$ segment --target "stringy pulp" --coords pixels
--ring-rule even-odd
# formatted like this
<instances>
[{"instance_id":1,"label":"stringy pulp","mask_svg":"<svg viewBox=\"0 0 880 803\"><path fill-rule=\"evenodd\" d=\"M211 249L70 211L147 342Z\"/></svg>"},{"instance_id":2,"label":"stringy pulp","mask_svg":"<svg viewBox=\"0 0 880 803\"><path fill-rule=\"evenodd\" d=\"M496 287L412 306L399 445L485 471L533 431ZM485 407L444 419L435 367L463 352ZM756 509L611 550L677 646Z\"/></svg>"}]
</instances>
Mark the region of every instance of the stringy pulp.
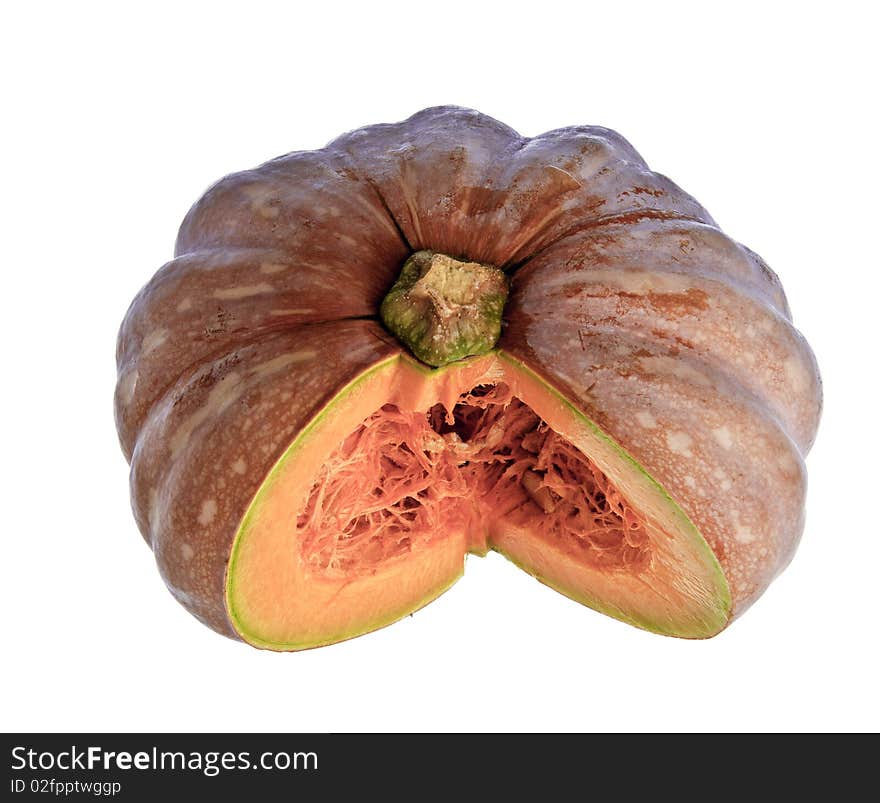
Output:
<instances>
[{"instance_id":1,"label":"stringy pulp","mask_svg":"<svg viewBox=\"0 0 880 803\"><path fill-rule=\"evenodd\" d=\"M333 577L348 577L374 573L380 565L404 556L449 532L463 532L483 545L491 528L503 523L517 526L556 544L578 560L605 569L642 570L651 560L650 541L644 521L627 503L607 477L582 452L551 429L504 384L480 386L461 396L451 415L439 403L426 413L408 413L386 404L354 430L322 466L297 523L303 558L311 573Z\"/></svg>"}]
</instances>

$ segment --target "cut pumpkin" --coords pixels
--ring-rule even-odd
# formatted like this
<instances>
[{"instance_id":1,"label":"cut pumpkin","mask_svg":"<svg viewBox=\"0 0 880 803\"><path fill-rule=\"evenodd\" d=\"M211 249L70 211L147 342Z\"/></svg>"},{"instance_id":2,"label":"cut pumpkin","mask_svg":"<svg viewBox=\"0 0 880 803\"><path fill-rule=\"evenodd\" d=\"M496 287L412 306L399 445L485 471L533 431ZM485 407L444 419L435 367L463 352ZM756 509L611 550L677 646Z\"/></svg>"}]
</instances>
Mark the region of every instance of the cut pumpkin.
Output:
<instances>
[{"instance_id":1,"label":"cut pumpkin","mask_svg":"<svg viewBox=\"0 0 880 803\"><path fill-rule=\"evenodd\" d=\"M781 282L758 255L724 235L703 206L668 179L651 171L628 142L606 127L574 126L527 139L498 121L467 109L438 106L396 124L371 126L345 134L319 151L297 151L217 181L190 210L179 229L174 258L139 292L122 323L117 346L116 420L123 452L131 464L132 510L170 591L189 612L218 632L266 649L295 650L337 642L388 624L436 598L461 575L466 555L496 550L547 585L580 602L649 631L691 638L712 637L750 607L791 559L803 529L807 454L815 436L821 407L821 381L810 346L793 325Z\"/></svg>"},{"instance_id":2,"label":"cut pumpkin","mask_svg":"<svg viewBox=\"0 0 880 803\"><path fill-rule=\"evenodd\" d=\"M730 616L730 597L724 575L712 551L684 513L642 467L570 403L519 362L501 352L430 371L406 356L394 357L368 370L332 399L284 453L256 495L235 538L227 578L229 616L241 638L257 646L291 650L330 644L382 627L418 609L442 593L461 576L466 554L496 550L549 586L588 606L654 632L687 637L709 637L724 628Z\"/></svg>"}]
</instances>

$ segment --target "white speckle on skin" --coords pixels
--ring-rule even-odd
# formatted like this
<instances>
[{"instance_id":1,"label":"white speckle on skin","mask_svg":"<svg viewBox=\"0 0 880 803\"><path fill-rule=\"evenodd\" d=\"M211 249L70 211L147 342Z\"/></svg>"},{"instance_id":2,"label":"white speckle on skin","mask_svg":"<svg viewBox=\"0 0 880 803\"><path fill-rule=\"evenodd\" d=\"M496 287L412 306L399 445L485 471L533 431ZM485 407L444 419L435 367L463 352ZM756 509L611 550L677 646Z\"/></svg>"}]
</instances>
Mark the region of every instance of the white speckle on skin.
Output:
<instances>
[{"instance_id":1,"label":"white speckle on skin","mask_svg":"<svg viewBox=\"0 0 880 803\"><path fill-rule=\"evenodd\" d=\"M260 272L264 274L275 274L287 270L290 266L282 263L268 262L262 262L260 265Z\"/></svg>"},{"instance_id":2,"label":"white speckle on skin","mask_svg":"<svg viewBox=\"0 0 880 803\"><path fill-rule=\"evenodd\" d=\"M311 279L312 286L328 290L338 290L338 286L334 285L331 281L326 281L316 277L317 278Z\"/></svg>"},{"instance_id":3,"label":"white speckle on skin","mask_svg":"<svg viewBox=\"0 0 880 803\"><path fill-rule=\"evenodd\" d=\"M756 535L746 526L737 523L734 528L734 537L739 543L748 544L756 540Z\"/></svg>"},{"instance_id":4,"label":"white speckle on skin","mask_svg":"<svg viewBox=\"0 0 880 803\"><path fill-rule=\"evenodd\" d=\"M685 485L689 488L693 489L696 487L696 483L695 478L691 475L686 475L683 479Z\"/></svg>"},{"instance_id":5,"label":"white speckle on skin","mask_svg":"<svg viewBox=\"0 0 880 803\"><path fill-rule=\"evenodd\" d=\"M657 423L650 411L643 410L636 413L636 420L641 426L647 429L653 429L657 427Z\"/></svg>"},{"instance_id":6,"label":"white speckle on skin","mask_svg":"<svg viewBox=\"0 0 880 803\"><path fill-rule=\"evenodd\" d=\"M216 500L212 499L203 501L198 519L199 524L205 526L210 524L213 520L217 511L217 505Z\"/></svg>"},{"instance_id":7,"label":"white speckle on skin","mask_svg":"<svg viewBox=\"0 0 880 803\"><path fill-rule=\"evenodd\" d=\"M187 311L192 308L192 304L191 299L187 297L182 300L178 304L176 308L177 312L181 313Z\"/></svg>"},{"instance_id":8,"label":"white speckle on skin","mask_svg":"<svg viewBox=\"0 0 880 803\"><path fill-rule=\"evenodd\" d=\"M677 358L662 356L642 357L639 361L642 367L647 371L660 375L668 375L689 383L703 387L710 387L713 383L710 377Z\"/></svg>"},{"instance_id":9,"label":"white speckle on skin","mask_svg":"<svg viewBox=\"0 0 880 803\"><path fill-rule=\"evenodd\" d=\"M181 544L180 549L182 557L185 561L191 560L195 553L191 545L185 542Z\"/></svg>"},{"instance_id":10,"label":"white speckle on skin","mask_svg":"<svg viewBox=\"0 0 880 803\"><path fill-rule=\"evenodd\" d=\"M798 468L798 463L788 451L784 450L779 453L777 460L777 464L782 471L787 474L794 474Z\"/></svg>"},{"instance_id":11,"label":"white speckle on skin","mask_svg":"<svg viewBox=\"0 0 880 803\"><path fill-rule=\"evenodd\" d=\"M731 489L732 483L727 474L719 468L717 468L712 472L712 476L719 481L719 487L723 492Z\"/></svg>"},{"instance_id":12,"label":"white speckle on skin","mask_svg":"<svg viewBox=\"0 0 880 803\"><path fill-rule=\"evenodd\" d=\"M246 195L250 202L251 209L266 218L273 218L278 216L279 208L271 203L278 200L276 188L272 186L261 183L255 183L242 188L242 192Z\"/></svg>"},{"instance_id":13,"label":"white speckle on skin","mask_svg":"<svg viewBox=\"0 0 880 803\"><path fill-rule=\"evenodd\" d=\"M669 449L673 452L687 456L691 456L690 448L693 443L691 436L682 431L671 431L666 434L666 441Z\"/></svg>"},{"instance_id":14,"label":"white speckle on skin","mask_svg":"<svg viewBox=\"0 0 880 803\"><path fill-rule=\"evenodd\" d=\"M239 458L232 464L232 468L233 472L237 474L242 475L246 472L246 463L243 458Z\"/></svg>"},{"instance_id":15,"label":"white speckle on skin","mask_svg":"<svg viewBox=\"0 0 880 803\"><path fill-rule=\"evenodd\" d=\"M318 352L313 350L301 350L301 351L286 353L265 362L253 369L253 373L256 377L263 378L268 375L275 373L290 365L296 364L313 360L318 356Z\"/></svg>"},{"instance_id":16,"label":"white speckle on skin","mask_svg":"<svg viewBox=\"0 0 880 803\"><path fill-rule=\"evenodd\" d=\"M274 288L269 284L264 282L259 284L227 288L214 291L213 297L222 300L235 300L273 292Z\"/></svg>"},{"instance_id":17,"label":"white speckle on skin","mask_svg":"<svg viewBox=\"0 0 880 803\"><path fill-rule=\"evenodd\" d=\"M712 430L713 437L717 443L725 449L730 449L734 444L734 440L732 435L726 425Z\"/></svg>"},{"instance_id":18,"label":"white speckle on skin","mask_svg":"<svg viewBox=\"0 0 880 803\"><path fill-rule=\"evenodd\" d=\"M158 516L158 507L159 499L157 491L154 487L149 490L148 498L147 521L149 528L152 529Z\"/></svg>"},{"instance_id":19,"label":"white speckle on skin","mask_svg":"<svg viewBox=\"0 0 880 803\"><path fill-rule=\"evenodd\" d=\"M202 406L189 416L180 424L168 443L173 460L187 444L192 433L196 428L211 417L220 414L239 397L242 391L242 376L236 372L231 372L221 379L217 383L211 390Z\"/></svg>"},{"instance_id":20,"label":"white speckle on skin","mask_svg":"<svg viewBox=\"0 0 880 803\"><path fill-rule=\"evenodd\" d=\"M135 369L130 371L119 381L119 397L124 405L128 405L132 400L138 379L138 371Z\"/></svg>"},{"instance_id":21,"label":"white speckle on skin","mask_svg":"<svg viewBox=\"0 0 880 803\"><path fill-rule=\"evenodd\" d=\"M347 352L348 357L353 360L358 360L371 357L377 353L377 345L378 341L374 342L369 342Z\"/></svg>"},{"instance_id":22,"label":"white speckle on skin","mask_svg":"<svg viewBox=\"0 0 880 803\"><path fill-rule=\"evenodd\" d=\"M806 371L803 366L801 360L796 357L790 357L782 364L787 381L791 388L796 394L806 390L809 384L809 378Z\"/></svg>"},{"instance_id":23,"label":"white speckle on skin","mask_svg":"<svg viewBox=\"0 0 880 803\"><path fill-rule=\"evenodd\" d=\"M146 356L164 343L168 336L168 331L165 329L158 329L149 333L143 340L141 344L141 354Z\"/></svg>"}]
</instances>

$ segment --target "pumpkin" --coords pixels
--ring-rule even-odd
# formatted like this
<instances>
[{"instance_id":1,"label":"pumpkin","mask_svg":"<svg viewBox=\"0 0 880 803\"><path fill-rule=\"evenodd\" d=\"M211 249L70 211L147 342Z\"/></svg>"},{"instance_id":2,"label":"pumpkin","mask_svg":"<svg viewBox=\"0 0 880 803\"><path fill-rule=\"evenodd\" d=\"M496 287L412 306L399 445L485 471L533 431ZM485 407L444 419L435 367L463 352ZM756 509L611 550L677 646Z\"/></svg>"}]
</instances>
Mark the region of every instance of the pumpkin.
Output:
<instances>
[{"instance_id":1,"label":"pumpkin","mask_svg":"<svg viewBox=\"0 0 880 803\"><path fill-rule=\"evenodd\" d=\"M756 254L727 237L698 203L667 178L651 171L628 142L610 129L570 126L531 139L474 110L429 108L398 124L370 126L341 136L322 150L289 154L216 182L190 210L180 228L174 256L135 297L118 335L115 412L122 449L130 462L133 512L170 591L185 608L214 630L257 646L285 650L328 644L384 626L434 599L462 574L465 555L496 550L549 586L611 616L658 633L695 638L716 635L753 602L791 559L804 525L805 457L817 430L821 396L819 373L810 347L794 327L779 279Z\"/></svg>"}]
</instances>

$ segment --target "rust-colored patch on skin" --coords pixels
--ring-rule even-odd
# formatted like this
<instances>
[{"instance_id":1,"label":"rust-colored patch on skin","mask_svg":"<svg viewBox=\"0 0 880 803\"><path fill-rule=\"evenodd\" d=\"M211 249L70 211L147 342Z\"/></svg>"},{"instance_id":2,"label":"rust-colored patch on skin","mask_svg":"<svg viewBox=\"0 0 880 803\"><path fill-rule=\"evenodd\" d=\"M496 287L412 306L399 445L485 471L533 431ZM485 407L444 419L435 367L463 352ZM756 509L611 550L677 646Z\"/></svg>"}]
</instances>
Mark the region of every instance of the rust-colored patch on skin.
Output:
<instances>
[{"instance_id":1,"label":"rust-colored patch on skin","mask_svg":"<svg viewBox=\"0 0 880 803\"><path fill-rule=\"evenodd\" d=\"M693 288L681 293L648 293L644 295L620 293L622 298L632 298L638 302L643 299L645 303L649 305L659 312L668 315L680 316L697 312L708 309L709 305L709 298L707 292Z\"/></svg>"},{"instance_id":2,"label":"rust-colored patch on skin","mask_svg":"<svg viewBox=\"0 0 880 803\"><path fill-rule=\"evenodd\" d=\"M630 190L626 190L620 193L620 196L625 197L632 195L647 195L656 198L662 197L664 194L664 190L646 187L632 187Z\"/></svg>"},{"instance_id":3,"label":"rust-colored patch on skin","mask_svg":"<svg viewBox=\"0 0 880 803\"><path fill-rule=\"evenodd\" d=\"M649 292L643 294L611 289L605 289L595 292L589 292L587 284L567 284L563 292L567 298L614 298L632 300L636 305L649 306L659 312L668 315L679 316L704 310L709 307L709 296L704 291L692 288L683 293L663 293Z\"/></svg>"},{"instance_id":4,"label":"rust-colored patch on skin","mask_svg":"<svg viewBox=\"0 0 880 803\"><path fill-rule=\"evenodd\" d=\"M696 345L692 342L678 335L673 335L670 337L666 331L659 329L652 329L651 332L658 340L670 339L680 346L688 350L694 350ZM674 355L679 353L679 349L671 346L670 353Z\"/></svg>"}]
</instances>

